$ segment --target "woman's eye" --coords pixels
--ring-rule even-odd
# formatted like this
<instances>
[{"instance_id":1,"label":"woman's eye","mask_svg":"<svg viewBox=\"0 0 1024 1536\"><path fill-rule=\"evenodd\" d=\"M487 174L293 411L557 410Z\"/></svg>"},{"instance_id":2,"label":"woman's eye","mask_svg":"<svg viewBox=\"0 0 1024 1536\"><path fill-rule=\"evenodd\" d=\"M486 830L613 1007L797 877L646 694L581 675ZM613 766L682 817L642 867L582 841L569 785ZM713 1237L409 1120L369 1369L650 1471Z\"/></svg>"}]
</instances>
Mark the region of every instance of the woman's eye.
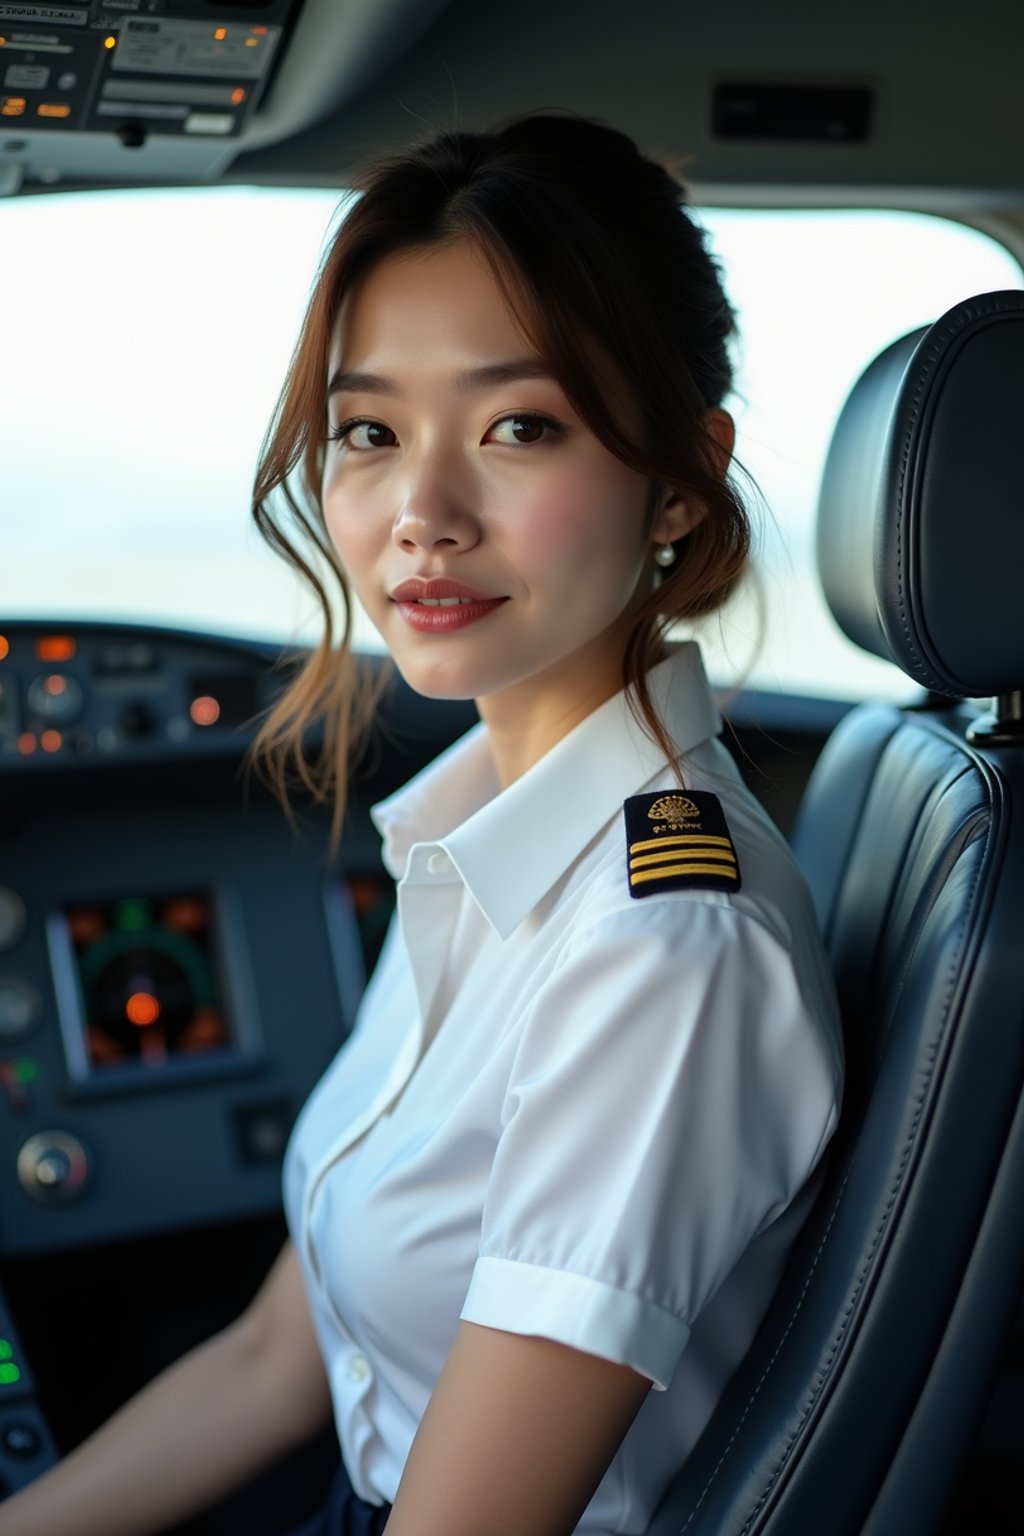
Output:
<instances>
[{"instance_id":1,"label":"woman's eye","mask_svg":"<svg viewBox=\"0 0 1024 1536\"><path fill-rule=\"evenodd\" d=\"M564 427L555 420L540 414L519 412L501 419L490 430L489 436L502 444L515 445L529 445L544 440L546 432L549 440L553 437L564 433Z\"/></svg>"},{"instance_id":2,"label":"woman's eye","mask_svg":"<svg viewBox=\"0 0 1024 1536\"><path fill-rule=\"evenodd\" d=\"M330 432L331 441L342 442L348 447L357 451L363 451L393 446L396 441L395 435L391 429L378 422L365 419L352 419L341 423Z\"/></svg>"}]
</instances>

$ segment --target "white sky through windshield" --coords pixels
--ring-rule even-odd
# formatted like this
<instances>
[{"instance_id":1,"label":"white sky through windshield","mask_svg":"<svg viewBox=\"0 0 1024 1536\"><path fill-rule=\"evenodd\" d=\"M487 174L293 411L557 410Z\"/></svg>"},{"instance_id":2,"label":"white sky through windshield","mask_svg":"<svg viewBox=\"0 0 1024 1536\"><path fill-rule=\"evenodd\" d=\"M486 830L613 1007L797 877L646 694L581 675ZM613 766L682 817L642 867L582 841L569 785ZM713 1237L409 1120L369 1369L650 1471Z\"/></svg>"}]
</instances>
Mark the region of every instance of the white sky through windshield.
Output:
<instances>
[{"instance_id":1,"label":"white sky through windshield","mask_svg":"<svg viewBox=\"0 0 1024 1536\"><path fill-rule=\"evenodd\" d=\"M228 188L40 196L0 205L0 258L5 296L5 361L0 376L3 489L0 510L0 617L117 618L278 640L315 640L316 606L284 564L265 550L250 522L249 499L254 463L289 360L322 243L340 204L338 192ZM731 403L739 425L738 454L760 484L785 543L770 530L760 555L771 625L748 681L839 696L906 688L905 679L846 644L824 609L812 571L814 502L828 439L853 378L886 343L973 293L1020 286L1020 268L996 241L947 221L909 213L703 211L743 332L738 399ZM705 639L712 675L727 682L746 669L759 629L749 601L740 601ZM371 646L377 638L364 621L357 635Z\"/></svg>"}]
</instances>

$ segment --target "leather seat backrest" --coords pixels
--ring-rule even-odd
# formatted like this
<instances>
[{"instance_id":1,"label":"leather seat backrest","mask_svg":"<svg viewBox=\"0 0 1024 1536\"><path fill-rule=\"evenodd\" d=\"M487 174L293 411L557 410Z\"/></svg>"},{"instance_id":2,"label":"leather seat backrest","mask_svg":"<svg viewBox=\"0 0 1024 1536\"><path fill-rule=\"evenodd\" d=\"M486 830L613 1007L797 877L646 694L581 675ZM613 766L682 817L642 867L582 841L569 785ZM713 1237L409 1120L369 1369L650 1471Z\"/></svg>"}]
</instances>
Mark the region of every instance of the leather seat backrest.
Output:
<instances>
[{"instance_id":1,"label":"leather seat backrest","mask_svg":"<svg viewBox=\"0 0 1024 1536\"><path fill-rule=\"evenodd\" d=\"M827 745L812 777L794 835L836 972L849 1062L844 1108L817 1199L757 1338L651 1525L651 1536L855 1536L922 1536L935 1531L983 1409L1024 1281L1024 738L1011 726L989 737L957 695L1005 694L1024 682L1024 626L1000 563L1024 555L1017 444L1005 423L1024 420L1024 293L967 300L927 330L889 348L857 383L837 428L819 506L819 563L830 606L849 634L952 702L944 707L863 706L847 716ZM969 513L961 501L970 483L976 492Z\"/></svg>"}]
</instances>

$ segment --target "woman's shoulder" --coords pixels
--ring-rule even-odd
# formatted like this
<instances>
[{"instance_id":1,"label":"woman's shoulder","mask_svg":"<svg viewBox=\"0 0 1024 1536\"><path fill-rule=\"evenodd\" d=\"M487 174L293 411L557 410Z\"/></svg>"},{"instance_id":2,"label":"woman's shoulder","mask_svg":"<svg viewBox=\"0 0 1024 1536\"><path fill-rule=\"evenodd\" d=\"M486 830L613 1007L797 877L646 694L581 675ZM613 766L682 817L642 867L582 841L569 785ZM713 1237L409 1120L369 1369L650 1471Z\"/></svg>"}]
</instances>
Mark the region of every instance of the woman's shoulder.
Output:
<instances>
[{"instance_id":1,"label":"woman's shoulder","mask_svg":"<svg viewBox=\"0 0 1024 1536\"><path fill-rule=\"evenodd\" d=\"M629 802L595 842L580 874L579 900L569 950L599 950L611 941L641 945L670 971L685 966L713 969L716 956L762 957L749 973L751 987L788 972L804 996L810 1013L826 1024L837 1052L841 1050L834 983L809 890L784 837L744 783L727 748L713 739L688 754L683 766L684 790L670 768L646 785L634 808ZM689 801L699 814L699 831L687 831L697 825L678 801Z\"/></svg>"},{"instance_id":2,"label":"woman's shoulder","mask_svg":"<svg viewBox=\"0 0 1024 1536\"><path fill-rule=\"evenodd\" d=\"M586 857L580 917L585 922L616 914L674 911L677 924L684 926L694 903L739 912L759 921L787 946L806 928L817 938L817 924L807 886L784 837L742 780L730 753L714 738L688 753L682 767L684 788L669 767L624 804L621 812L601 832Z\"/></svg>"}]
</instances>

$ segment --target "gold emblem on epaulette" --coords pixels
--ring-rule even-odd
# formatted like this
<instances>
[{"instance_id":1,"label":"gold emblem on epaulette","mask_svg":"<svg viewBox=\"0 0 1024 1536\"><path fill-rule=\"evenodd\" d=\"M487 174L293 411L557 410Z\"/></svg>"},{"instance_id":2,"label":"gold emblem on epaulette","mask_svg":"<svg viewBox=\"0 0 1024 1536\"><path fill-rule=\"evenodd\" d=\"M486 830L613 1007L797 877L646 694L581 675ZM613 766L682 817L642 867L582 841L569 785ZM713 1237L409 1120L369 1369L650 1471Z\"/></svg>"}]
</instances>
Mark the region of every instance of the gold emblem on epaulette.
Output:
<instances>
[{"instance_id":1,"label":"gold emblem on epaulette","mask_svg":"<svg viewBox=\"0 0 1024 1536\"><path fill-rule=\"evenodd\" d=\"M700 811L692 799L681 795L666 795L657 799L647 812L648 820L666 822L670 828L676 829L685 826L689 823L700 819Z\"/></svg>"}]
</instances>

